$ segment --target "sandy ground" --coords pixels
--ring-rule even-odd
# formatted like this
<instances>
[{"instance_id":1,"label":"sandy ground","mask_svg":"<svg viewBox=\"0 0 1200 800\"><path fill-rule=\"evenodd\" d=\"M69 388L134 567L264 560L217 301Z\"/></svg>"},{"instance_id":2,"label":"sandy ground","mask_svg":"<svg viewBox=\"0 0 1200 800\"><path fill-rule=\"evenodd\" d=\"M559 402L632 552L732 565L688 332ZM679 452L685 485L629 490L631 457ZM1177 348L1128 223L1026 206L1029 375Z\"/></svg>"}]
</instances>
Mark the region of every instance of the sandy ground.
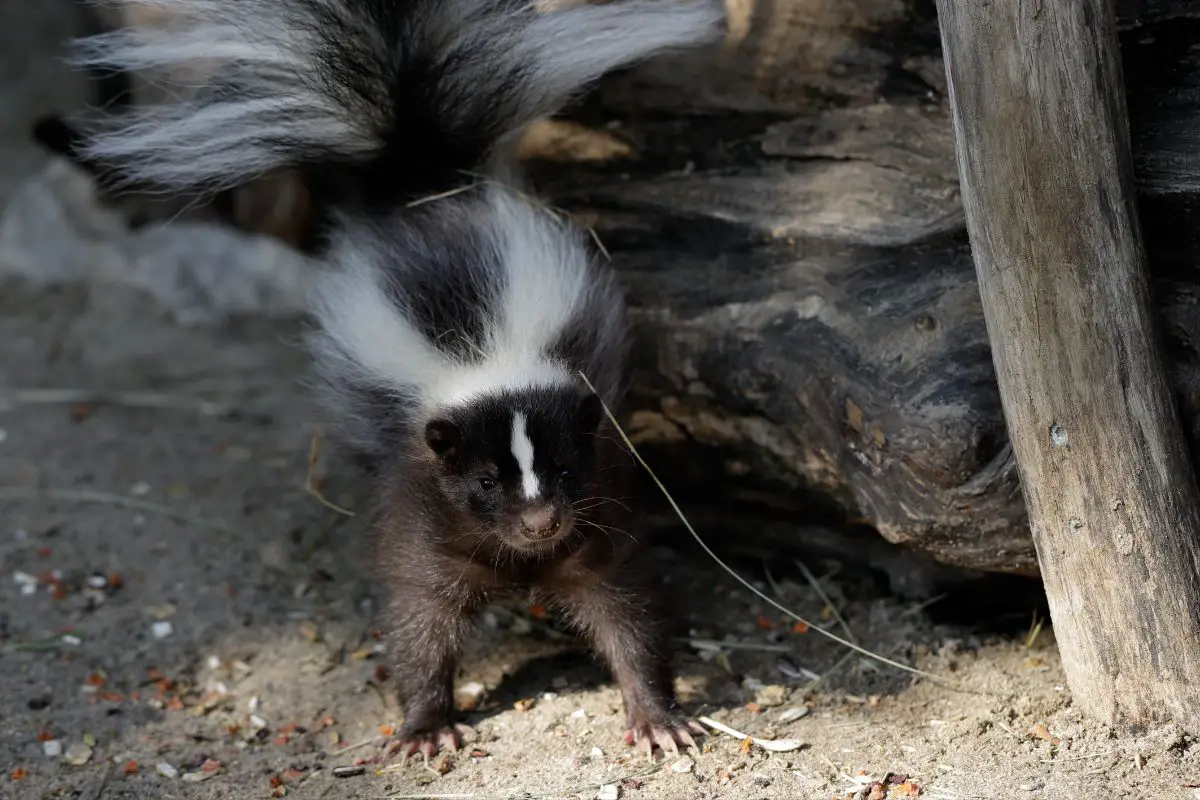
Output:
<instances>
[{"instance_id":1,"label":"sandy ground","mask_svg":"<svg viewBox=\"0 0 1200 800\"><path fill-rule=\"evenodd\" d=\"M622 745L620 699L604 672L534 608L492 608L459 674L476 737L459 757L398 768L380 759L399 716L375 642L376 588L364 579L359 522L328 509L303 490L312 430L309 411L295 384L305 368L292 324L240 321L212 328L181 327L158 303L128 288L100 285L41 286L0 278L0 627L0 798L128 798L381 797L544 798L1057 798L1200 797L1196 740L1170 727L1123 738L1082 718L1072 707L1049 629L1030 636L1032 603L1014 597L1002 617L951 597L924 603L892 597L854 567L810 560L811 577L782 555L768 563L735 562L760 588L829 630L851 636L869 649L937 676L925 678L871 662L792 624L721 572L683 537L654 553L683 607L678 655L680 693L690 710L775 744L778 752L715 733L698 753L646 763ZM79 92L46 50L63 32L41 5L3 2L0 13L0 193L35 171L40 157L21 140L32 114L78 103ZM324 457L318 465L327 498L352 507L363 499L352 469ZM200 408L198 396L221 398L226 409ZM112 404L91 402L98 391L118 392ZM714 540L738 539L738 531L708 530ZM80 390L80 396L47 394L44 389Z\"/></svg>"},{"instance_id":2,"label":"sandy ground","mask_svg":"<svg viewBox=\"0 0 1200 800\"><path fill-rule=\"evenodd\" d=\"M11 389L78 388L149 392L180 407L155 409L66 402L26 393L0 415L0 736L0 795L15 797L149 798L454 796L459 797L599 797L606 784L626 798L835 798L856 792L856 781L906 775L885 797L998 798L1187 797L1200 778L1194 740L1174 729L1118 739L1073 711L1048 630L1029 643L1027 618L946 623L949 599L924 605L890 598L865 578L827 563L809 563L815 585L787 558L763 565L737 562L761 588L830 630L844 631L828 609L838 607L851 634L867 648L937 675L937 682L866 662L810 631L801 633L680 540L655 554L684 604L678 655L681 692L690 709L760 738L804 743L779 753L717 734L687 760L639 761L620 741L621 703L606 674L533 609L503 606L489 613L459 679L483 684L478 709L467 716L478 737L461 757L395 770L377 760L400 716L386 687L386 663L374 652L373 587L363 579L358 522L331 511L303 491L311 432L307 407L292 386L303 365L289 326L240 324L213 330L181 329L150 301L121 288L38 290L10 280L0 287L0 386ZM352 471L335 460L321 460L326 496L352 506L362 500ZM214 415L187 406L197 394L234 398L235 415ZM696 642L712 638L729 642L719 653ZM67 494L25 498L34 486ZM363 774L336 777L362 760Z\"/></svg>"}]
</instances>

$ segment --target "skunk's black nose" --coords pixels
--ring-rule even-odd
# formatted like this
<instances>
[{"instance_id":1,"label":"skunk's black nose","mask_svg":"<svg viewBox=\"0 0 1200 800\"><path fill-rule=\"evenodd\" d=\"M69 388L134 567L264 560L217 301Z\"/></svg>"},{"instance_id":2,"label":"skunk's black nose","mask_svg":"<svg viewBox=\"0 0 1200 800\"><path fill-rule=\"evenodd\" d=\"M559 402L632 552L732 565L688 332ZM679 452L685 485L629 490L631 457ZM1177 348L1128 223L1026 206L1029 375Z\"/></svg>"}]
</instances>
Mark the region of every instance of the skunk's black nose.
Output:
<instances>
[{"instance_id":1,"label":"skunk's black nose","mask_svg":"<svg viewBox=\"0 0 1200 800\"><path fill-rule=\"evenodd\" d=\"M561 521L558 509L553 506L545 506L525 511L521 516L522 531L526 537L537 539L547 538L557 532Z\"/></svg>"}]
</instances>

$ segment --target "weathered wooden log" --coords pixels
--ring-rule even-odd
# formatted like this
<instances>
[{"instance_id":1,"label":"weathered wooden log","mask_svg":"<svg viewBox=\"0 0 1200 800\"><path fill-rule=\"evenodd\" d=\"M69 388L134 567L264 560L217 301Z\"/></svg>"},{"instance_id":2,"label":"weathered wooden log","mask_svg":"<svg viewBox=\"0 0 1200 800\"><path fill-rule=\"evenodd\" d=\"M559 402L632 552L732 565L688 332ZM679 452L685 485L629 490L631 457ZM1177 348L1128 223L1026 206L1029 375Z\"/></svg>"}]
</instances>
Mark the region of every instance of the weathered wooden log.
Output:
<instances>
[{"instance_id":1,"label":"weathered wooden log","mask_svg":"<svg viewBox=\"0 0 1200 800\"><path fill-rule=\"evenodd\" d=\"M963 218L937 21L929 0L778 0L772 3L730 2L732 35L725 46L660 60L610 79L565 121L534 130L523 148L550 198L595 228L630 287L641 327L635 402L638 441L699 515L707 502L722 508L707 518L807 522L866 521L888 537L952 565L1033 575L1039 570L1001 409ZM1190 0L1120 0L1119 7L1142 217L1175 380L1193 442L1200 442L1200 283L1193 268L1200 263L1200 53L1189 49L1200 37L1200 5Z\"/></svg>"},{"instance_id":2,"label":"weathered wooden log","mask_svg":"<svg viewBox=\"0 0 1200 800\"><path fill-rule=\"evenodd\" d=\"M865 516L887 537L965 567L1036 574L1038 567L1000 404L958 193L951 124L942 89L898 81L885 100L862 104L855 93L818 107L777 107L781 115L727 114L721 100L693 92L688 71L660 62L641 74L616 77L576 118L600 129L616 116L622 125L600 135L632 144L633 155L599 164L546 166L541 186L563 205L594 226L629 282L643 331L637 398L642 441L683 487L714 488L750 515L763 506L796 519ZM1176 389L1184 402L1191 440L1200 443L1200 311L1194 266L1200 262L1200 207L1190 183L1200 177L1200 147L1190 146L1200 128L1200 54L1190 48L1200 34L1199 8L1189 3L1126 3L1122 54L1129 69L1138 179ZM650 114L642 101L667 95L690 98L695 116ZM898 46L908 55L882 60L895 64L924 55L929 30L911 23L917 32Z\"/></svg>"},{"instance_id":3,"label":"weathered wooden log","mask_svg":"<svg viewBox=\"0 0 1200 800\"><path fill-rule=\"evenodd\" d=\"M1137 216L1123 81L1113 11L1108 1L973 3L938 0L966 217L1006 417L1066 677L1077 705L1109 724L1138 725L1170 721L1200 729L1200 491L1167 379Z\"/></svg>"}]
</instances>

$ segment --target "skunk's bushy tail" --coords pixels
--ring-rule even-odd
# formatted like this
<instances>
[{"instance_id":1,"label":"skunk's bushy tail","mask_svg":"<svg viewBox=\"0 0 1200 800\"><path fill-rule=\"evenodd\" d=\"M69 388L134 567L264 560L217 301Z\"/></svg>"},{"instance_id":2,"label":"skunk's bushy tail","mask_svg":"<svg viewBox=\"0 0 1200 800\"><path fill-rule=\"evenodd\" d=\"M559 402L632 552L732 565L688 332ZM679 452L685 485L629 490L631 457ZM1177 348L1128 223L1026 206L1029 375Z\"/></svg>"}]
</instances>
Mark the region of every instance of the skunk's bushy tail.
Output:
<instances>
[{"instance_id":1,"label":"skunk's bushy tail","mask_svg":"<svg viewBox=\"0 0 1200 800\"><path fill-rule=\"evenodd\" d=\"M109 32L80 40L76 63L89 68L179 73L202 63L198 81L180 101L138 110L91 137L85 152L94 160L117 165L129 179L175 188L226 188L273 169L288 167L313 171L349 190L389 196L435 190L455 181L450 173L481 168L503 139L539 117L555 112L577 91L606 72L670 48L695 44L713 37L723 13L716 0L624 0L541 11L529 0L130 0L163 14L164 24Z\"/></svg>"}]
</instances>

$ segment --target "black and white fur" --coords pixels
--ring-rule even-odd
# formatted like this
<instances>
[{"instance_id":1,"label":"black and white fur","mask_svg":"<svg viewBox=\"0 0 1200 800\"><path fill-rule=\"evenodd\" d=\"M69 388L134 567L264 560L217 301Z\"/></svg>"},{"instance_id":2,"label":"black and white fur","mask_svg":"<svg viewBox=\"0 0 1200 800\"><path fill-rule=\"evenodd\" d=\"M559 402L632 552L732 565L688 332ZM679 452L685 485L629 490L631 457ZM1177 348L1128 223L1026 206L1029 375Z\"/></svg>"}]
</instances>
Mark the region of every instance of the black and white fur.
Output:
<instances>
[{"instance_id":1,"label":"black and white fur","mask_svg":"<svg viewBox=\"0 0 1200 800\"><path fill-rule=\"evenodd\" d=\"M510 147L525 125L556 110L576 91L604 73L665 49L712 39L723 13L713 0L633 0L540 11L530 0L137 0L172 18L164 26L117 31L84 40L81 62L93 68L170 72L203 61L195 87L177 104L140 109L89 140L85 154L139 183L220 190L281 167L300 171L333 210L324 253L329 268L313 296L317 332L311 338L323 398L344 441L371 467L376 479L375 562L391 589L387 620L406 717L400 745L405 753L458 744L451 720L451 686L457 654L473 612L496 591L515 588L540 593L563 609L608 661L625 695L631 741L674 748L696 730L675 707L663 613L620 508L628 462L606 430L599 398L617 407L625 390L628 326L623 295L586 235L521 193ZM580 384L580 371L594 383L599 399Z\"/></svg>"}]
</instances>

